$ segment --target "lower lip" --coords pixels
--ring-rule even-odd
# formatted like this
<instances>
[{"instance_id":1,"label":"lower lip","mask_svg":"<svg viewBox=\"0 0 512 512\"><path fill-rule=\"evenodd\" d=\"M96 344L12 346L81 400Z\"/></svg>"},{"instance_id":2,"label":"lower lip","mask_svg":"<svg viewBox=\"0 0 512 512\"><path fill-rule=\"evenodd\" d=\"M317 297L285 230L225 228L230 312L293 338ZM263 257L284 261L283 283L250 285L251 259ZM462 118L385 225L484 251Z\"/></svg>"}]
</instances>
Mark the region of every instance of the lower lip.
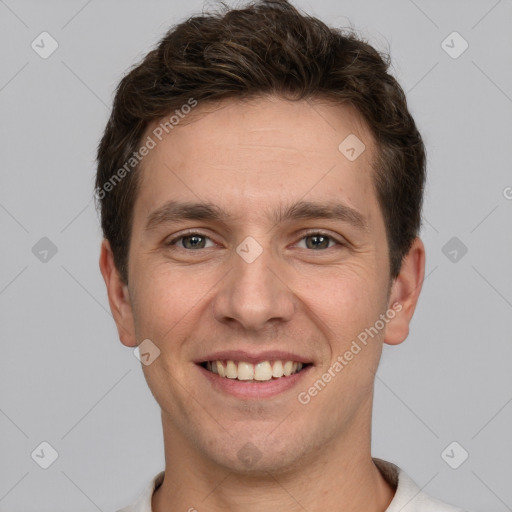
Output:
<instances>
[{"instance_id":1,"label":"lower lip","mask_svg":"<svg viewBox=\"0 0 512 512\"><path fill-rule=\"evenodd\" d=\"M222 377L206 369L199 365L196 365L203 374L210 381L214 388L222 392L241 399L256 399L271 398L291 389L300 382L313 366L309 365L299 372L286 377L285 376L267 381L243 381Z\"/></svg>"}]
</instances>

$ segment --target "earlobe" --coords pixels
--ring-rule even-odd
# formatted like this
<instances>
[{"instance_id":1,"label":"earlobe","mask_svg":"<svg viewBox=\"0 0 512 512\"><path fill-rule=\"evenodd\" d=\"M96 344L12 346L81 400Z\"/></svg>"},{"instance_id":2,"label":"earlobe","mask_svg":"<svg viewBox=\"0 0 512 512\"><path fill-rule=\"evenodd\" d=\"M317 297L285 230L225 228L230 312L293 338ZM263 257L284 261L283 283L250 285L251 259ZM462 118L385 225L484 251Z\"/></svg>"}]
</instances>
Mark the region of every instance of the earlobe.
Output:
<instances>
[{"instance_id":1,"label":"earlobe","mask_svg":"<svg viewBox=\"0 0 512 512\"><path fill-rule=\"evenodd\" d=\"M395 310L396 313L393 319L387 324L384 338L384 342L390 345L396 345L402 343L407 337L409 333L409 325L416 307L421 290L424 278L425 264L425 250L423 242L418 236L414 241L408 253L404 258L399 275L397 276L392 285L389 299L388 308Z\"/></svg>"},{"instance_id":2,"label":"earlobe","mask_svg":"<svg viewBox=\"0 0 512 512\"><path fill-rule=\"evenodd\" d=\"M104 239L102 243L99 264L100 269L107 288L109 303L112 314L117 327L120 340L124 345L132 347L137 346L132 309L128 287L121 277L115 265L113 253L108 240Z\"/></svg>"}]
</instances>

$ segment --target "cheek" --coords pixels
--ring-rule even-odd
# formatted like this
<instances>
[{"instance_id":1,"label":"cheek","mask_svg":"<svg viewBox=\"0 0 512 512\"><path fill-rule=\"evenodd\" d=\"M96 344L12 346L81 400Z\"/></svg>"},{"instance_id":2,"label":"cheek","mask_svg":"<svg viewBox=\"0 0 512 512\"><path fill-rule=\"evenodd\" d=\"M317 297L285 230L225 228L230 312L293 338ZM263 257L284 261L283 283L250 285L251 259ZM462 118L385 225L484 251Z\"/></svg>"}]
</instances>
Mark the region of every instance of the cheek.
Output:
<instances>
[{"instance_id":1,"label":"cheek","mask_svg":"<svg viewBox=\"0 0 512 512\"><path fill-rule=\"evenodd\" d=\"M197 280L182 277L177 269L172 270L164 265L152 266L150 262L142 263L137 269L137 281L135 285L135 299L133 303L135 324L140 336L158 339L166 338L173 329L185 318L189 315L193 315L194 308L199 305L201 297L207 293L208 289L207 283L202 283Z\"/></svg>"},{"instance_id":2,"label":"cheek","mask_svg":"<svg viewBox=\"0 0 512 512\"><path fill-rule=\"evenodd\" d=\"M315 313L331 332L342 340L350 336L357 335L360 329L366 327L369 322L373 324L380 313L385 302L381 284L375 275L366 268L352 268L335 269L328 275L323 276L322 280L317 280L318 286L303 286L304 296Z\"/></svg>"},{"instance_id":3,"label":"cheek","mask_svg":"<svg viewBox=\"0 0 512 512\"><path fill-rule=\"evenodd\" d=\"M162 352L172 353L177 357L182 357L187 350L189 338L196 338L198 332L204 331L205 325L209 324L208 333L217 325L211 325L212 319L211 305L222 281L229 269L216 265L178 266L162 258L142 257L135 264L137 280L135 284L136 298L133 309L136 335L141 340L148 338L154 341L160 348Z\"/></svg>"},{"instance_id":4,"label":"cheek","mask_svg":"<svg viewBox=\"0 0 512 512\"><path fill-rule=\"evenodd\" d=\"M370 330L374 325L386 308L386 296L383 284L377 277L359 269L339 269L329 279L325 279L324 285L310 291L308 297L310 309L314 312L314 320L323 333L328 342L328 353L322 363L322 370L336 375L334 388L352 389L364 394L372 387L373 375L377 369L382 349L383 331Z\"/></svg>"}]
</instances>

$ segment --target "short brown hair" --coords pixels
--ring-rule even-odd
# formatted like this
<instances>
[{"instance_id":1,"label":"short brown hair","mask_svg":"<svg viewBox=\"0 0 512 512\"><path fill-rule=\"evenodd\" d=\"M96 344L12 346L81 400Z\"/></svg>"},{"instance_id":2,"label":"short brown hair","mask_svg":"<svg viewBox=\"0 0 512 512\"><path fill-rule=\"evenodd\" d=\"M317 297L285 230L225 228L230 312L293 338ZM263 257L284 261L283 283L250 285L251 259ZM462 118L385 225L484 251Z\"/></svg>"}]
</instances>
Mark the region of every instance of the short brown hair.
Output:
<instances>
[{"instance_id":1,"label":"short brown hair","mask_svg":"<svg viewBox=\"0 0 512 512\"><path fill-rule=\"evenodd\" d=\"M390 62L389 55L380 53L350 30L330 28L318 19L302 14L285 0L263 0L239 9L224 8L221 12L194 16L171 29L145 58L123 78L117 88L111 115L98 148L97 160L96 193L101 211L101 223L104 236L111 244L117 269L124 281L128 282L127 263L134 204L137 192L137 156L146 130L151 122L159 120L193 101L201 103L236 98L248 98L270 94L293 100L320 98L355 107L375 137L376 149L373 164L375 190L385 222L389 250L391 279L398 275L401 264L420 228L425 172L425 147L408 108L404 92L395 79L387 72ZM131 161L134 173L125 165Z\"/></svg>"}]
</instances>

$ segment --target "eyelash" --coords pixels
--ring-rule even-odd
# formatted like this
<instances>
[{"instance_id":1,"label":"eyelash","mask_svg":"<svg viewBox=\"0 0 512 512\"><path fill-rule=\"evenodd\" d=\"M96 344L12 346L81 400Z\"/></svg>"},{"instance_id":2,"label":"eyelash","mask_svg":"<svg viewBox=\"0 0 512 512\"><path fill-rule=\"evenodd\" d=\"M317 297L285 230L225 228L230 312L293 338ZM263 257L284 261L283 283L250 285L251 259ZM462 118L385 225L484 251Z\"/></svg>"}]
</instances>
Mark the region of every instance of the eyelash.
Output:
<instances>
[{"instance_id":1,"label":"eyelash","mask_svg":"<svg viewBox=\"0 0 512 512\"><path fill-rule=\"evenodd\" d=\"M303 234L299 241L301 241L308 237L313 236L319 236L327 238L334 243L339 246L346 246L346 243L336 238L330 234L322 231L315 230L309 231ZM166 247L174 246L178 242L183 239L188 237L195 236L203 237L211 240L211 238L207 235L198 231L191 231L180 234L180 235L165 243ZM182 247L178 248L181 249L192 252L195 250L193 249L188 249ZM332 249L334 246L321 250Z\"/></svg>"}]
</instances>

